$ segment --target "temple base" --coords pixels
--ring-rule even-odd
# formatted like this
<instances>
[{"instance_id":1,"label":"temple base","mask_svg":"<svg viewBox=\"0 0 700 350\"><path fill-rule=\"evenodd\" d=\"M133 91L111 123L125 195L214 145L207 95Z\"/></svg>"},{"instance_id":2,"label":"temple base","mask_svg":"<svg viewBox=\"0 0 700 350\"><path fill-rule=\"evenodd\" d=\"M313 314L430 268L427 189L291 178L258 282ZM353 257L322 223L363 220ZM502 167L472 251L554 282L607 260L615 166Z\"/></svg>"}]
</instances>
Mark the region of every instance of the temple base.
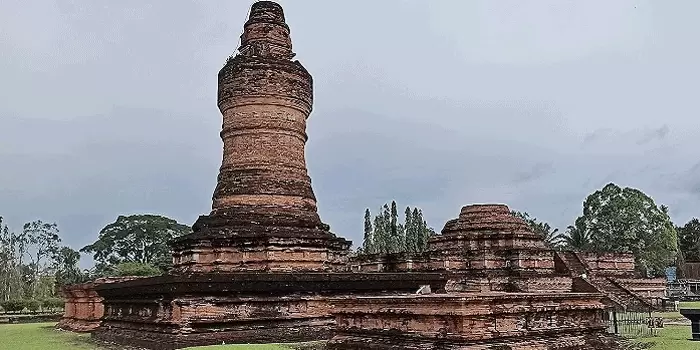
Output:
<instances>
[{"instance_id":1,"label":"temple base","mask_svg":"<svg viewBox=\"0 0 700 350\"><path fill-rule=\"evenodd\" d=\"M365 274L341 273L313 273L297 274L275 273L213 273L209 274L175 275L163 276L101 286L97 292L104 298L105 314L101 326L92 333L97 340L152 349L176 349L190 346L243 343L281 343L327 340L331 338L334 324L332 299L358 295L391 295L413 293L423 285L430 285L432 290L443 290L448 276L439 273Z\"/></svg>"},{"instance_id":2,"label":"temple base","mask_svg":"<svg viewBox=\"0 0 700 350\"><path fill-rule=\"evenodd\" d=\"M561 294L539 293L458 293L386 297L361 297L333 301L337 335L328 343L328 350L348 350L352 349L389 350L451 349L458 350L511 349L544 350L565 350L618 349L621 339L606 333L602 315L605 305L599 300L603 297L599 294L569 293Z\"/></svg>"}]
</instances>

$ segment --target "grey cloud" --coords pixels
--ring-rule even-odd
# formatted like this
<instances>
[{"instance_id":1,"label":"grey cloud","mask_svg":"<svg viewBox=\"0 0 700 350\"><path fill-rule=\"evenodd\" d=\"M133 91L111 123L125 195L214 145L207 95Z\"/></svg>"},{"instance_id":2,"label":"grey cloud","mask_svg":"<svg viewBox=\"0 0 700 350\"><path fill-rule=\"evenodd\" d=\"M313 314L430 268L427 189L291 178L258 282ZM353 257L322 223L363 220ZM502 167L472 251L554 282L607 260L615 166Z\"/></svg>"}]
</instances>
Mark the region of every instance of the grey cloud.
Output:
<instances>
[{"instance_id":1,"label":"grey cloud","mask_svg":"<svg viewBox=\"0 0 700 350\"><path fill-rule=\"evenodd\" d=\"M531 167L528 171L518 173L513 180L516 184L533 180L541 177L550 172L554 171L553 164L551 163L537 163Z\"/></svg>"},{"instance_id":2,"label":"grey cloud","mask_svg":"<svg viewBox=\"0 0 700 350\"><path fill-rule=\"evenodd\" d=\"M391 200L422 207L430 224L438 230L466 204L477 202L502 202L563 228L579 215L584 197L609 181L642 189L661 203L668 203L677 223L692 217L699 206L697 156L699 128L694 118L700 111L693 94L699 77L700 50L691 43L700 25L695 18L700 2L684 1L648 4L634 0L614 2L594 0L579 4L544 1L519 5L519 16L510 11L516 2L471 1L425 2L385 1L283 1L297 56L315 77L315 110L309 121L307 159L322 218L338 233L359 242L363 211ZM235 50L250 2L87 2L78 6L41 0L34 10L17 0L0 2L0 41L5 49L0 57L0 186L0 213L15 227L33 218L59 222L68 244L78 247L92 240L99 229L121 213L158 212L188 223L209 210L221 155L220 114L216 107L216 75L226 57Z\"/></svg>"},{"instance_id":3,"label":"grey cloud","mask_svg":"<svg viewBox=\"0 0 700 350\"><path fill-rule=\"evenodd\" d=\"M641 145L646 144L655 140L661 140L665 139L668 134L669 134L670 130L669 126L665 124L657 129L655 129L647 133L639 139L637 140L637 144Z\"/></svg>"}]
</instances>

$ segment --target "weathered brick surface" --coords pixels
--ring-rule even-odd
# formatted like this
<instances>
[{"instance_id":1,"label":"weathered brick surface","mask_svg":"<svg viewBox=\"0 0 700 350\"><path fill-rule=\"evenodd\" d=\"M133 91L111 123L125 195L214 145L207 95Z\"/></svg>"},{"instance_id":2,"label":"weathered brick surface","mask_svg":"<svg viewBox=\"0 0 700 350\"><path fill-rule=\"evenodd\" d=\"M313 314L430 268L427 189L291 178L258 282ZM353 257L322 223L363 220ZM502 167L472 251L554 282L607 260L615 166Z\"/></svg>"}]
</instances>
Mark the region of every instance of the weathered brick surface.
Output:
<instances>
[{"instance_id":1,"label":"weathered brick surface","mask_svg":"<svg viewBox=\"0 0 700 350\"><path fill-rule=\"evenodd\" d=\"M218 75L218 105L223 117L221 136L224 146L222 163L213 197L212 213L199 218L193 227L193 233L173 243L175 271L183 272L236 271L332 271L345 269L350 242L331 233L318 216L315 198L307 172L304 151L307 138L306 121L312 109L313 99L312 77L298 61L292 61L293 56L290 32L280 5L262 0L252 6L249 18L245 25L238 54L229 59Z\"/></svg>"},{"instance_id":2,"label":"weathered brick surface","mask_svg":"<svg viewBox=\"0 0 700 350\"><path fill-rule=\"evenodd\" d=\"M439 295L391 297L362 297L334 299L337 332L328 349L420 349L440 347L450 349L498 349L498 345L508 345L507 349L608 349L617 339L603 335L604 327L600 312L606 307L600 300L600 294L566 294L560 295L520 293L452 293ZM572 339L565 347L559 342L563 339Z\"/></svg>"},{"instance_id":3,"label":"weathered brick surface","mask_svg":"<svg viewBox=\"0 0 700 350\"><path fill-rule=\"evenodd\" d=\"M89 283L71 285L62 287L60 292L61 296L65 300L64 309L64 314L58 323L56 328L78 332L89 332L99 327L104 313L103 299L96 291L97 286L107 283L117 283L134 279L137 277L123 277L121 278L101 278Z\"/></svg>"},{"instance_id":4,"label":"weathered brick surface","mask_svg":"<svg viewBox=\"0 0 700 350\"><path fill-rule=\"evenodd\" d=\"M610 305L619 309L648 311L662 306L661 298L665 298L666 282L664 278L649 279L637 277L635 271L635 260L633 254L616 253L565 252L556 252L555 269L559 272L569 273L573 278L580 279L574 285L574 291L589 291L593 289L605 294L610 302Z\"/></svg>"},{"instance_id":5,"label":"weathered brick surface","mask_svg":"<svg viewBox=\"0 0 700 350\"><path fill-rule=\"evenodd\" d=\"M302 274L253 272L249 273L218 273L162 276L98 287L98 293L104 297L105 313L101 326L94 332L94 336L101 340L144 347L151 349L172 349L189 346L228 343L260 343L304 341L329 339L334 321L330 299L335 296L358 295L395 295L415 292L421 285L430 285L432 290L443 291L448 278L446 274L432 273L370 274L336 273L308 273Z\"/></svg>"}]
</instances>

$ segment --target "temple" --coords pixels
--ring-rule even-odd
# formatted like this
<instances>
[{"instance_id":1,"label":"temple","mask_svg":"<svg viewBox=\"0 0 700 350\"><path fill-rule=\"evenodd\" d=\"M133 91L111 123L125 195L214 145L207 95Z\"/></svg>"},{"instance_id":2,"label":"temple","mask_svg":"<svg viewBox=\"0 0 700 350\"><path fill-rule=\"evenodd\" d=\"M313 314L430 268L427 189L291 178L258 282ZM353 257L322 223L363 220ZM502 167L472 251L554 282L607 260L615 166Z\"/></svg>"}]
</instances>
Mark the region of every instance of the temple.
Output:
<instances>
[{"instance_id":1,"label":"temple","mask_svg":"<svg viewBox=\"0 0 700 350\"><path fill-rule=\"evenodd\" d=\"M223 157L210 215L200 217L193 226L193 233L176 241L173 246L175 270L181 272L241 271L332 271L344 268L351 242L330 233L317 214L316 200L307 171L305 162L306 122L312 110L313 100L312 77L299 62L291 60L294 56L288 27L281 6L271 2L258 2L252 6L249 18L245 25L237 55L227 61L219 73L218 106L223 116L221 136L224 146Z\"/></svg>"},{"instance_id":2,"label":"temple","mask_svg":"<svg viewBox=\"0 0 700 350\"><path fill-rule=\"evenodd\" d=\"M282 7L270 0L253 3L236 56L230 57L218 75L218 106L222 115L223 156L210 214L198 218L191 234L177 239L172 245L174 267L167 275L66 287L67 303L64 328L90 331L97 340L152 349L175 349L197 345L326 341L328 349L497 349L560 350L617 348L622 340L607 333L603 314L612 308L649 307L658 292L656 283L634 278L628 257L616 255L591 255L553 251L524 221L511 215L508 206L499 203L464 206L456 218L447 222L441 234L431 238L424 253L350 256L350 242L333 234L321 220L305 162L306 124L313 107L312 76L295 58Z\"/></svg>"}]
</instances>

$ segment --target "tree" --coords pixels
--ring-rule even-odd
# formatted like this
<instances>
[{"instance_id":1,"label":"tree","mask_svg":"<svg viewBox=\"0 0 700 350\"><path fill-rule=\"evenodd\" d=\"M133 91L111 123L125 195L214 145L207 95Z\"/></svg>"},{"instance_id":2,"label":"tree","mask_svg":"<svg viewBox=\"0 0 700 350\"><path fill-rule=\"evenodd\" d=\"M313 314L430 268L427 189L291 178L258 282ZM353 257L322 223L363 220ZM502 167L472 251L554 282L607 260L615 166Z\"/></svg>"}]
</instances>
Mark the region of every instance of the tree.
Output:
<instances>
[{"instance_id":1,"label":"tree","mask_svg":"<svg viewBox=\"0 0 700 350\"><path fill-rule=\"evenodd\" d=\"M639 190L628 187L624 189L611 183L587 197L583 205L582 225L590 235L591 245L594 250L604 252L630 252L635 255L636 265L640 272L646 275L663 276L665 269L674 261L677 249L677 237L675 229L668 215L668 208L663 206L659 207L654 203L653 199Z\"/></svg>"},{"instance_id":2,"label":"tree","mask_svg":"<svg viewBox=\"0 0 700 350\"><path fill-rule=\"evenodd\" d=\"M364 229L363 252L366 254L374 254L376 251L373 242L374 241L373 236L373 231L371 213L368 207L365 212L364 219Z\"/></svg>"},{"instance_id":3,"label":"tree","mask_svg":"<svg viewBox=\"0 0 700 350\"><path fill-rule=\"evenodd\" d=\"M368 254L372 253L379 254L384 254L410 252L414 253L426 251L428 238L436 233L433 229L429 228L423 217L422 211L417 208L412 209L408 206L405 211L405 219L403 224L398 221L398 214L396 202L392 201L391 206L385 204L381 207L377 216L371 221L371 215L368 209L365 212L365 239L361 253ZM371 247L371 251L366 248Z\"/></svg>"},{"instance_id":4,"label":"tree","mask_svg":"<svg viewBox=\"0 0 700 350\"><path fill-rule=\"evenodd\" d=\"M135 262L154 265L164 271L168 269L171 263L171 259L169 243L172 239L192 232L191 227L179 223L172 219L155 215L133 215L129 216L119 216L116 221L106 226L101 230L97 241L81 249L80 252L91 254L96 262L96 269L99 274L107 272L111 266L126 262Z\"/></svg>"},{"instance_id":5,"label":"tree","mask_svg":"<svg viewBox=\"0 0 700 350\"><path fill-rule=\"evenodd\" d=\"M23 294L23 289L21 275L19 270L18 243L18 237L14 233L10 231L7 225L3 222L3 218L0 216L0 301L14 300L22 298Z\"/></svg>"},{"instance_id":6,"label":"tree","mask_svg":"<svg viewBox=\"0 0 700 350\"><path fill-rule=\"evenodd\" d=\"M590 250L591 246L590 236L585 224L585 220L581 217L576 220L574 225L568 225L566 232L558 235L559 243L560 241L567 250L584 251Z\"/></svg>"},{"instance_id":7,"label":"tree","mask_svg":"<svg viewBox=\"0 0 700 350\"><path fill-rule=\"evenodd\" d=\"M700 261L700 220L693 218L681 227L676 227L679 242L679 249L685 261Z\"/></svg>"},{"instance_id":8,"label":"tree","mask_svg":"<svg viewBox=\"0 0 700 350\"><path fill-rule=\"evenodd\" d=\"M80 253L68 247L62 247L59 251L54 260L54 268L56 272L55 276L56 278L56 283L60 286L62 286L84 282L85 278L78 265L80 258Z\"/></svg>"},{"instance_id":9,"label":"tree","mask_svg":"<svg viewBox=\"0 0 700 350\"><path fill-rule=\"evenodd\" d=\"M407 252L419 252L420 239L418 230L418 226L413 217L413 215L410 207L406 207L404 214L405 214L405 248Z\"/></svg>"},{"instance_id":10,"label":"tree","mask_svg":"<svg viewBox=\"0 0 700 350\"><path fill-rule=\"evenodd\" d=\"M511 214L525 221L530 227L532 231L540 235L547 245L552 248L557 248L560 246L561 234L558 234L558 229L556 228L553 229L548 223L539 221L535 218L530 216L527 212L511 211Z\"/></svg>"},{"instance_id":11,"label":"tree","mask_svg":"<svg viewBox=\"0 0 700 350\"><path fill-rule=\"evenodd\" d=\"M40 219L32 222L26 223L23 227L23 235L32 247L33 251L29 256L31 261L31 265L34 267L33 278L35 282L39 281L40 274L47 266L47 260L52 260L58 253L60 240L58 226L54 223L44 223ZM34 284L32 288L37 288Z\"/></svg>"},{"instance_id":12,"label":"tree","mask_svg":"<svg viewBox=\"0 0 700 350\"><path fill-rule=\"evenodd\" d=\"M422 210L416 207L413 210L411 214L411 221L414 226L415 233L417 246L416 247L416 252L422 252L427 250L427 246L429 237L436 234L432 228L428 226L423 216Z\"/></svg>"}]
</instances>

